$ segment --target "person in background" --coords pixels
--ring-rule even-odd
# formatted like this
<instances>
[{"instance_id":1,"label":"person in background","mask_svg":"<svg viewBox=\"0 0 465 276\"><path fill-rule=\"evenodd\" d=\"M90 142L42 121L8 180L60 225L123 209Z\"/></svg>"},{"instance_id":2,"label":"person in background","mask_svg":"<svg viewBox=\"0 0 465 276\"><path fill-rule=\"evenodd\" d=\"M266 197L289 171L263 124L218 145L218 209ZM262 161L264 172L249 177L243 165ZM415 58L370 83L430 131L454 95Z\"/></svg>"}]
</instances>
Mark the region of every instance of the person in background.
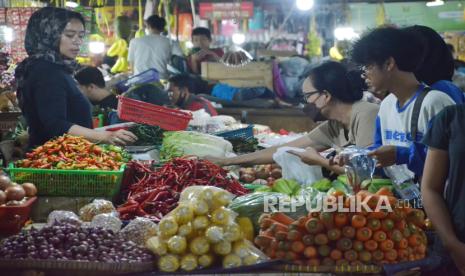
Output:
<instances>
[{"instance_id":1,"label":"person in background","mask_svg":"<svg viewBox=\"0 0 465 276\"><path fill-rule=\"evenodd\" d=\"M192 32L192 42L194 47L191 53L188 58L188 65L191 71L195 74L201 74L201 62L218 62L224 54L223 50L219 48L211 49L212 38L210 30L206 28L202 27L196 27Z\"/></svg>"},{"instance_id":2,"label":"person in background","mask_svg":"<svg viewBox=\"0 0 465 276\"><path fill-rule=\"evenodd\" d=\"M79 84L79 88L90 101L93 105L97 105L104 109L109 108L113 109L117 109L118 104L118 100L114 94L113 94L105 88L105 83L103 75L99 69L95 67L84 67L75 74L75 78Z\"/></svg>"},{"instance_id":3,"label":"person in background","mask_svg":"<svg viewBox=\"0 0 465 276\"><path fill-rule=\"evenodd\" d=\"M129 47L128 60L133 71L134 75L136 75L152 68L156 69L160 75L160 79L167 79L168 77L167 65L169 64L173 51L170 40L168 38L161 35L165 28L166 24L166 20L156 15L153 15L146 19L145 24L147 35L142 37L131 40Z\"/></svg>"},{"instance_id":4,"label":"person in background","mask_svg":"<svg viewBox=\"0 0 465 276\"><path fill-rule=\"evenodd\" d=\"M440 271L431 272L431 275L454 275L465 274L465 169L465 104L447 107L435 117L430 129L422 141L428 146L428 150L421 188L424 207L428 216L431 220L438 235L434 242L435 250L439 255L444 257Z\"/></svg>"},{"instance_id":5,"label":"person in background","mask_svg":"<svg viewBox=\"0 0 465 276\"><path fill-rule=\"evenodd\" d=\"M113 132L103 131L96 131L92 129L92 121L91 106L88 100L79 89L73 77L74 72L78 66L75 59L79 52L85 35L84 18L79 13L59 8L47 7L38 10L30 18L27 27L25 39L25 47L28 57L18 64L15 73L19 103L23 114L29 126L29 148L41 145L53 138L67 133L76 136L82 136L94 142L102 142L122 145L134 142L138 138L130 132L123 130Z\"/></svg>"},{"instance_id":6,"label":"person in background","mask_svg":"<svg viewBox=\"0 0 465 276\"><path fill-rule=\"evenodd\" d=\"M196 83L194 79L190 76L186 74L182 74L174 76L169 79L169 95L173 104L181 108L186 110L195 111L203 109L212 116L218 115L218 113L210 102L204 98L194 94L199 94L196 87Z\"/></svg>"},{"instance_id":7,"label":"person in background","mask_svg":"<svg viewBox=\"0 0 465 276\"><path fill-rule=\"evenodd\" d=\"M442 37L434 30L425 26L416 25L405 28L406 31L421 38L424 49L424 54L422 62L415 71L415 76L419 81L424 83L433 89L441 91L450 96L458 105L465 101L465 96L461 89L452 82L452 78L454 74L454 57Z\"/></svg>"},{"instance_id":8,"label":"person in background","mask_svg":"<svg viewBox=\"0 0 465 276\"><path fill-rule=\"evenodd\" d=\"M388 27L383 27L371 31L355 42L352 52L352 60L364 68L364 77L368 85L376 91L389 91L390 93L381 104L377 119L373 150L370 154L376 158L380 167L388 167L394 165L405 166L418 177L422 175L426 152L426 148L419 143L426 132L431 121L444 107L454 104L453 99L441 91L431 90L417 80L414 73L423 56L423 45L420 39L405 30ZM417 135L413 136L411 125L412 116L416 100L425 94L419 113Z\"/></svg>"},{"instance_id":9,"label":"person in background","mask_svg":"<svg viewBox=\"0 0 465 276\"><path fill-rule=\"evenodd\" d=\"M306 114L316 121L325 121L312 130L308 135L281 146L276 146L249 154L241 155L236 157L221 159L210 157L208 159L222 166L237 165L253 165L274 163L273 154L281 147L294 147L307 149L304 153L291 152L300 157L303 162L310 165L318 165L338 174L344 173L343 168L332 164L329 160L322 157L318 152L335 147L344 147L350 145L355 145L359 147L367 147L373 144L373 134L379 106L362 100L363 90L358 79L352 79L345 66L338 62L328 61L312 69L303 83L303 103L308 107L304 108L310 112Z\"/></svg>"}]
</instances>

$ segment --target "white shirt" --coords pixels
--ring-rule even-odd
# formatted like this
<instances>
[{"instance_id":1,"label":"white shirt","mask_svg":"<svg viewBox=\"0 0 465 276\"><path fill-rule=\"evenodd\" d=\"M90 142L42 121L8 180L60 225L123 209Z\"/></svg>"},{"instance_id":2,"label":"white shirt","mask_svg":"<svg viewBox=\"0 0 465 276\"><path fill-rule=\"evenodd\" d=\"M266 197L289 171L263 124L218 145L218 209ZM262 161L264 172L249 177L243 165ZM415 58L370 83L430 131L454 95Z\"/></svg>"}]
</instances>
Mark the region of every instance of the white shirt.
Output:
<instances>
[{"instance_id":1,"label":"white shirt","mask_svg":"<svg viewBox=\"0 0 465 276\"><path fill-rule=\"evenodd\" d=\"M165 79L168 77L167 66L173 53L172 47L169 39L160 35L155 34L151 34L143 37L132 39L129 46L128 60L132 64L134 73L135 75L152 68L156 69L159 73L161 79Z\"/></svg>"}]
</instances>

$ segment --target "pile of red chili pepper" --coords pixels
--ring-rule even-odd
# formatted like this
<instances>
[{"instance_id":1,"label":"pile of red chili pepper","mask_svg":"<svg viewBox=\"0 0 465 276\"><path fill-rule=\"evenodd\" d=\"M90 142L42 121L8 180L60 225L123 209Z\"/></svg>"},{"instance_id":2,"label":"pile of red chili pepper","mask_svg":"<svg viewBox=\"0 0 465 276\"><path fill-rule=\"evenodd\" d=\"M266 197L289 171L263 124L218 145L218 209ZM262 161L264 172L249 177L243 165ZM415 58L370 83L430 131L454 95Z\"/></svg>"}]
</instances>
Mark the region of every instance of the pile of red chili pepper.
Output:
<instances>
[{"instance_id":1,"label":"pile of red chili pepper","mask_svg":"<svg viewBox=\"0 0 465 276\"><path fill-rule=\"evenodd\" d=\"M226 190L238 196L246 194L248 191L236 180L227 176L227 171L220 167L206 160L200 160L196 158L176 158L157 170L153 170L148 166L138 162L132 161L127 164L127 172L122 183L131 183L125 188L128 195L126 203L117 208L121 218L126 221L135 217L145 217L153 220L158 221L177 206L180 194L186 187L202 185L207 186L215 186Z\"/></svg>"},{"instance_id":2,"label":"pile of red chili pepper","mask_svg":"<svg viewBox=\"0 0 465 276\"><path fill-rule=\"evenodd\" d=\"M43 145L36 148L31 152L26 154L27 159L20 160L16 164L17 167L43 169L83 170L95 170L118 171L126 160L125 154L121 148L109 145L107 146L99 146L81 137L65 135L49 141Z\"/></svg>"}]
</instances>

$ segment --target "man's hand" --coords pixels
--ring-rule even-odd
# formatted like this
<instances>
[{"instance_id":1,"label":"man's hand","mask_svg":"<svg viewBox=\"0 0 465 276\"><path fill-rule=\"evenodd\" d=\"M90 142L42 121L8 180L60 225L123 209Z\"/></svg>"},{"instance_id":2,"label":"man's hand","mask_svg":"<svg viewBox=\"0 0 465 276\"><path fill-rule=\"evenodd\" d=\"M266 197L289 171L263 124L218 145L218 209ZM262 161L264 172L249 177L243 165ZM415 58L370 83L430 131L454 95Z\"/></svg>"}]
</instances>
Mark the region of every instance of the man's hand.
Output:
<instances>
[{"instance_id":1,"label":"man's hand","mask_svg":"<svg viewBox=\"0 0 465 276\"><path fill-rule=\"evenodd\" d=\"M320 155L316 150L310 147L305 150L305 152L299 152L291 150L287 152L300 158L302 162L303 162L308 165L317 165L321 166L324 162L325 158Z\"/></svg>"},{"instance_id":2,"label":"man's hand","mask_svg":"<svg viewBox=\"0 0 465 276\"><path fill-rule=\"evenodd\" d=\"M465 243L459 242L453 244L449 251L452 258L460 273L465 276Z\"/></svg>"},{"instance_id":3,"label":"man's hand","mask_svg":"<svg viewBox=\"0 0 465 276\"><path fill-rule=\"evenodd\" d=\"M395 146L394 146L388 145L390 146L382 146L379 148L369 153L368 156L375 158L377 161L377 167L386 167L397 164L396 163L396 155L397 151Z\"/></svg>"},{"instance_id":4,"label":"man's hand","mask_svg":"<svg viewBox=\"0 0 465 276\"><path fill-rule=\"evenodd\" d=\"M221 58L214 52L210 50L202 49L201 50L191 56L196 60L201 60L207 58L217 61Z\"/></svg>"}]
</instances>

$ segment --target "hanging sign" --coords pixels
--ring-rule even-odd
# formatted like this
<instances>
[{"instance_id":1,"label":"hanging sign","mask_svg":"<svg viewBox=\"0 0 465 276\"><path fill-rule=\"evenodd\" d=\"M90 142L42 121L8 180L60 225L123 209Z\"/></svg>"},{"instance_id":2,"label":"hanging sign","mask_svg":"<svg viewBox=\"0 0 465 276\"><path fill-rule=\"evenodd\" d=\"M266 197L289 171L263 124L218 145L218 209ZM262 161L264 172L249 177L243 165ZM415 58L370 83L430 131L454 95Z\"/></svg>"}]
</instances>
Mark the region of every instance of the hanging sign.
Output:
<instances>
[{"instance_id":1,"label":"hanging sign","mask_svg":"<svg viewBox=\"0 0 465 276\"><path fill-rule=\"evenodd\" d=\"M227 19L242 18L240 19L248 18L252 18L254 13L254 6L253 2L243 1L239 2L233 2L211 3L199 3L199 13L201 19Z\"/></svg>"}]
</instances>

